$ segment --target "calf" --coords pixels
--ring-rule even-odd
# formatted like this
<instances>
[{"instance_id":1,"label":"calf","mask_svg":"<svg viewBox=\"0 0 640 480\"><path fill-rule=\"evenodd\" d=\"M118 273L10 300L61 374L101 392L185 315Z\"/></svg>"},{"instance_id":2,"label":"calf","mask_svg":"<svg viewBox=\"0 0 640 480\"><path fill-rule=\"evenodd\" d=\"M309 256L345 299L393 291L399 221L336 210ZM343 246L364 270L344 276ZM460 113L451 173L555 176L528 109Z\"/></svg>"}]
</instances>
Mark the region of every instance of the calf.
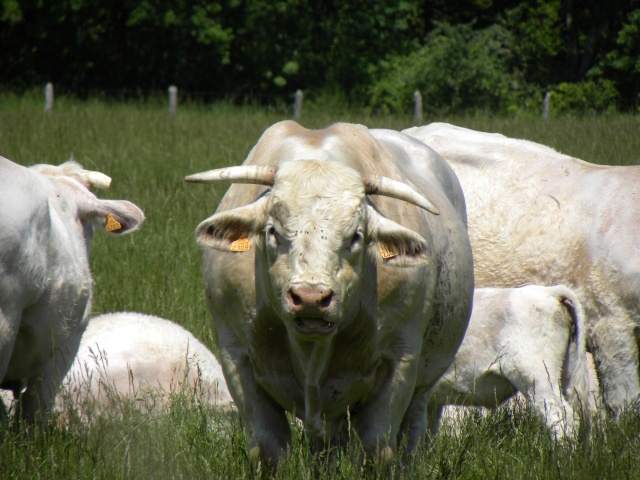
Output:
<instances>
[{"instance_id":1,"label":"calf","mask_svg":"<svg viewBox=\"0 0 640 480\"><path fill-rule=\"evenodd\" d=\"M193 393L198 401L203 401L224 410L231 410L231 398L220 366L213 353L188 331L177 324L163 318L132 312L120 312L101 315L91 319L81 341L78 354L63 382L63 388L57 399L57 406L61 409L76 408L80 411L101 411L114 401L123 398L134 399L139 408L153 409L167 405L172 393L181 392Z\"/></svg>"},{"instance_id":2,"label":"calf","mask_svg":"<svg viewBox=\"0 0 640 480\"><path fill-rule=\"evenodd\" d=\"M89 187L108 188L110 178L100 173L88 171L72 161L59 166L41 165L27 168L0 157L0 388L12 390L14 395L21 397L20 407L23 418L32 422L37 411L51 406L58 386L69 368L76 352L90 312L92 291L92 279L89 268L89 246L95 227L116 236L137 230L144 219L144 213L135 205L125 200L100 200L89 191ZM2 416L7 413L2 406Z\"/></svg>"},{"instance_id":3,"label":"calf","mask_svg":"<svg viewBox=\"0 0 640 480\"><path fill-rule=\"evenodd\" d=\"M550 428L560 437L575 434L579 426L580 415L589 412L590 385L586 349L586 333L583 310L575 293L567 287L560 285L551 287L531 286L509 289L491 288L475 289L472 315L466 335L453 363L433 388L428 407L433 430L437 425L443 406L449 404L494 407L519 392L543 415Z\"/></svg>"}]
</instances>

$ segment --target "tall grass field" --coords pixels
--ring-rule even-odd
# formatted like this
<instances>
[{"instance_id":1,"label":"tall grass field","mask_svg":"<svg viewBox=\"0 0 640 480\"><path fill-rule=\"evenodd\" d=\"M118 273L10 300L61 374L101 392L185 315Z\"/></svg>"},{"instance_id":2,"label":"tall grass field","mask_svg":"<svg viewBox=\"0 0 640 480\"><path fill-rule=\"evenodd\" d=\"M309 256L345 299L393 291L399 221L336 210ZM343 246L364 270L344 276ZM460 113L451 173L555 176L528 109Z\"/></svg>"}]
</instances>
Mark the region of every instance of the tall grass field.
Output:
<instances>
[{"instance_id":1,"label":"tall grass field","mask_svg":"<svg viewBox=\"0 0 640 480\"><path fill-rule=\"evenodd\" d=\"M153 314L179 322L215 352L201 278L202 254L193 237L196 225L214 212L227 187L184 183L185 175L223 166L240 164L267 126L291 116L289 110L261 109L249 106L181 104L175 117L169 115L166 103L156 100L128 104L94 100L57 99L53 111L45 115L41 98L0 94L0 155L26 166L38 163L60 164L72 157L86 168L101 171L114 179L110 190L96 193L102 198L128 199L144 209L146 220L139 232L119 238L96 232L91 247L91 265L95 282L93 314L127 310ZM590 435L571 442L553 442L540 419L523 405L500 408L486 416L471 414L455 432L446 428L411 457L399 458L390 468L358 461L362 450L356 437L347 448L323 457L313 456L300 427L292 419L293 449L274 476L281 479L360 478L549 479L640 479L640 410L631 408L618 420L596 419ZM177 395L170 408L159 414L145 414L128 404L118 405L118 413L97 418L89 425L72 416L61 422L54 415L49 427L37 431L0 427L0 479L235 479L261 475L249 463L239 420L232 415L215 412L193 401L188 394ZM441 121L543 143L565 153L593 163L619 165L640 164L640 116L570 117L555 118L511 117L476 114L464 116L426 119L424 123ZM308 128L320 128L336 121L350 121L373 127L403 129L414 125L410 117L369 117L364 114L309 108L303 112L301 123Z\"/></svg>"}]
</instances>

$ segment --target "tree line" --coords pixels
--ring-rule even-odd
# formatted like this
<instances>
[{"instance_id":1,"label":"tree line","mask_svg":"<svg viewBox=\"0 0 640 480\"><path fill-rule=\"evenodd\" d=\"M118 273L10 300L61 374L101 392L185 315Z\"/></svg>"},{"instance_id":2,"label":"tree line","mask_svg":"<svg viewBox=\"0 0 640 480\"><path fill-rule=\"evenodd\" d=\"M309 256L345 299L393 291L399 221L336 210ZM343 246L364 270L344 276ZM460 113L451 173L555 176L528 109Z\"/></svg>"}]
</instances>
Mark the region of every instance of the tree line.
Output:
<instances>
[{"instance_id":1,"label":"tree line","mask_svg":"<svg viewBox=\"0 0 640 480\"><path fill-rule=\"evenodd\" d=\"M189 0L0 0L0 87L19 92L53 82L57 88L81 96L96 92L115 96L127 91L134 95L163 90L173 83L192 96L268 102L292 98L293 92L302 88L307 99L337 98L383 112L411 109L412 91L421 90L425 110L463 110L480 108L498 111L539 108L544 94L551 90L555 109L636 110L640 91L640 0L349 0L225 0L219 1Z\"/></svg>"}]
</instances>

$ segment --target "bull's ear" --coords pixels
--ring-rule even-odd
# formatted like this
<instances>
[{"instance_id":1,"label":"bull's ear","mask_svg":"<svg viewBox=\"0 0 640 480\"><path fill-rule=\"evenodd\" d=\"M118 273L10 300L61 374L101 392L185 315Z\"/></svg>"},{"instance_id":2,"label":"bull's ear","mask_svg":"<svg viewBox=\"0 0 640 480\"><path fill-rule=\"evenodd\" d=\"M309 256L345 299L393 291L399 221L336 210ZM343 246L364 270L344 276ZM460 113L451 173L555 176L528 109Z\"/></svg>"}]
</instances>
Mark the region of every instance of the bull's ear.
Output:
<instances>
[{"instance_id":1,"label":"bull's ear","mask_svg":"<svg viewBox=\"0 0 640 480\"><path fill-rule=\"evenodd\" d=\"M395 222L384 217L373 208L368 206L368 220L370 236L372 240L370 248L374 249L373 256L381 263L398 266L411 266L426 263L430 260L429 246L424 238L416 232L402 226Z\"/></svg>"},{"instance_id":2,"label":"bull's ear","mask_svg":"<svg viewBox=\"0 0 640 480\"><path fill-rule=\"evenodd\" d=\"M196 229L196 239L199 244L206 247L224 251L236 251L240 252L249 250L251 238L262 231L266 217L267 196L263 196L258 200L248 205L215 214L200 223Z\"/></svg>"}]
</instances>

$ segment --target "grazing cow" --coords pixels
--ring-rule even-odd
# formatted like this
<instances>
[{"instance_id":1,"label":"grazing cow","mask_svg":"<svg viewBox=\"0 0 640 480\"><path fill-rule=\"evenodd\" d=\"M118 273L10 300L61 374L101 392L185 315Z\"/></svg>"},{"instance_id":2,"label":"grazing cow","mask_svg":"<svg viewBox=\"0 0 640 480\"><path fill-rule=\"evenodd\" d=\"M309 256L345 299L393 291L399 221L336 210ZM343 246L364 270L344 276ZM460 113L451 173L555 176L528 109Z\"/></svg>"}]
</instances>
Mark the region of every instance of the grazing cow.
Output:
<instances>
[{"instance_id":1,"label":"grazing cow","mask_svg":"<svg viewBox=\"0 0 640 480\"><path fill-rule=\"evenodd\" d=\"M566 286L559 285L550 287L528 286L517 288L481 288L474 291L473 309L467 332L452 364L433 389L428 404L431 418L438 418L443 406L449 404L494 407L519 392L541 413L552 430L559 437L577 434L581 415L588 415L590 391L586 346L586 330L583 310L575 293ZM430 426L437 427L437 419Z\"/></svg>"},{"instance_id":2,"label":"grazing cow","mask_svg":"<svg viewBox=\"0 0 640 480\"><path fill-rule=\"evenodd\" d=\"M33 420L37 410L51 407L56 390L71 364L87 321L91 305L92 285L88 259L90 242L94 228L104 228L114 236L137 230L144 219L143 212L131 202L120 200L102 200L93 195L87 188L108 188L110 178L100 173L84 170L76 162L68 162L60 166L41 165L27 168L0 157L0 388L11 389L16 397L21 394L21 415L27 420Z\"/></svg>"},{"instance_id":3,"label":"grazing cow","mask_svg":"<svg viewBox=\"0 0 640 480\"><path fill-rule=\"evenodd\" d=\"M90 320L82 338L76 358L62 383L63 387L57 398L57 406L62 410L75 407L81 412L85 409L100 411L117 399L130 397L142 409L157 409L168 404L172 393L184 392L195 395L196 399L224 410L231 410L231 400L221 368L214 355L196 337L179 325L168 320L154 316L131 312L120 312L101 315Z\"/></svg>"},{"instance_id":4,"label":"grazing cow","mask_svg":"<svg viewBox=\"0 0 640 480\"><path fill-rule=\"evenodd\" d=\"M594 356L604 404L616 414L640 395L639 361L640 301L640 166L603 166L591 164L559 153L553 149L529 141L513 139L497 134L484 133L440 123L403 131L421 140L439 152L457 174L464 189L469 219L469 233L474 253L476 286L497 286L512 287L528 284L550 285L563 283L577 289L586 314L588 329L587 348Z\"/></svg>"},{"instance_id":5,"label":"grazing cow","mask_svg":"<svg viewBox=\"0 0 640 480\"><path fill-rule=\"evenodd\" d=\"M227 382L245 426L252 462L261 459L274 463L290 446L291 436L285 410L301 419L315 449L345 441L348 422L357 431L367 453L387 461L394 454L400 434L407 434L410 450L426 433L426 403L428 391L450 364L464 335L471 308L473 280L472 257L466 227L463 195L453 171L430 148L403 134L387 130L369 130L364 126L340 123L323 130L309 130L287 120L267 129L242 165L189 176L187 181L247 183L251 185L231 185L215 214L202 222L196 230L197 241L204 246L204 282L221 361Z\"/></svg>"}]
</instances>

